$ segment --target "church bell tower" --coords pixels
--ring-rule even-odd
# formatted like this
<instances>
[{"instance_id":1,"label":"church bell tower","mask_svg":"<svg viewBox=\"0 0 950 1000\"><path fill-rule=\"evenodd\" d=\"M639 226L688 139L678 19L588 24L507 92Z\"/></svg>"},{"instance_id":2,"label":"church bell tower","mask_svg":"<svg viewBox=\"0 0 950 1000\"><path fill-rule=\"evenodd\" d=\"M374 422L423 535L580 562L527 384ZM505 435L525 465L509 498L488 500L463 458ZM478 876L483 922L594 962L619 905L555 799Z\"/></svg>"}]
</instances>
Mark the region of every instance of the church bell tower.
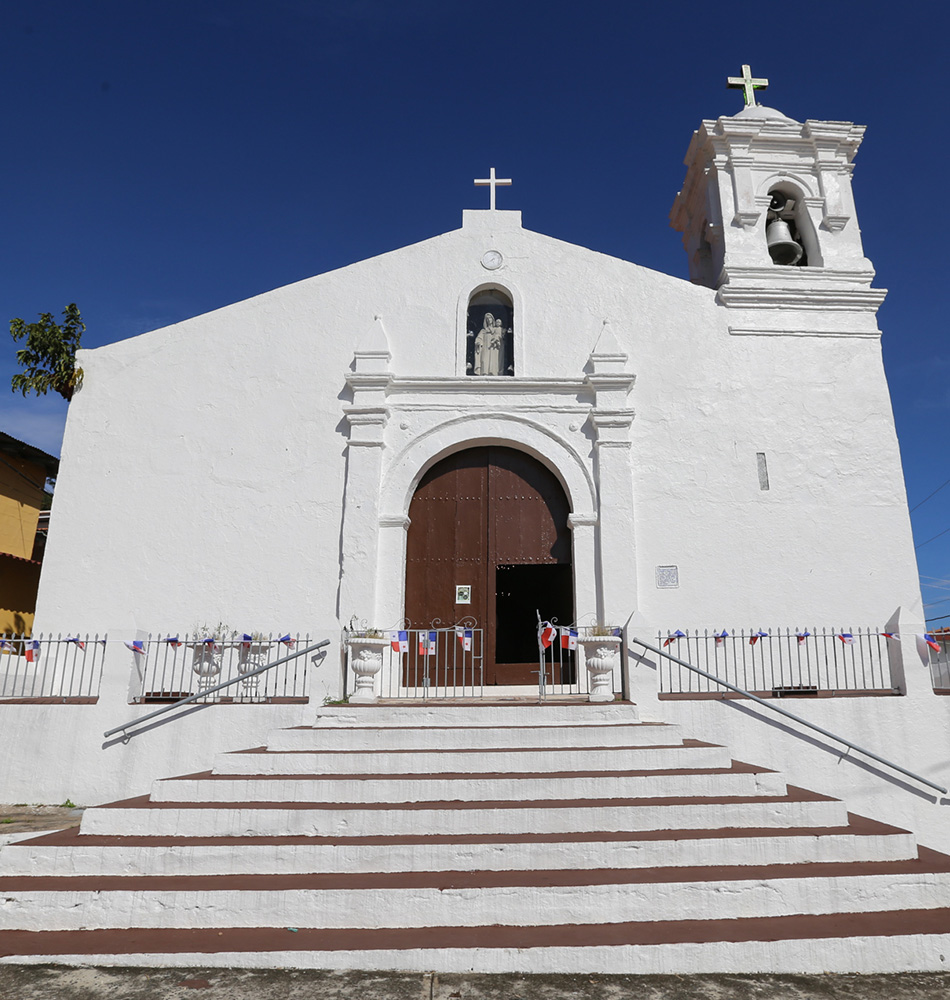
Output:
<instances>
[{"instance_id":1,"label":"church bell tower","mask_svg":"<svg viewBox=\"0 0 950 1000\"><path fill-rule=\"evenodd\" d=\"M765 88L769 81L753 78L747 65L742 74L727 84L744 91L745 107L735 115L704 121L694 134L685 159L688 174L669 215L672 227L683 234L692 283L717 289L717 302L738 312L731 332L878 335L875 314L886 293L870 287L875 270L865 257L852 194L852 163L866 129L849 122L807 120L802 124L776 110L756 103L755 92Z\"/></svg>"}]
</instances>

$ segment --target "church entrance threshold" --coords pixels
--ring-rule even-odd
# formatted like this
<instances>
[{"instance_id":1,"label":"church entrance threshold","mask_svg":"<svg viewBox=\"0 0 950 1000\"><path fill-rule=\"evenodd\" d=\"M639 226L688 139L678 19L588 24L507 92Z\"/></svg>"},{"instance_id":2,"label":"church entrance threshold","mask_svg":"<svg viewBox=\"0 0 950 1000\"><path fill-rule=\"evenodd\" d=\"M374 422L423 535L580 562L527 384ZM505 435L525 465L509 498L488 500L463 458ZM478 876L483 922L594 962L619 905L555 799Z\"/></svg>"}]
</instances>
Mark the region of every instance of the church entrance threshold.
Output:
<instances>
[{"instance_id":1,"label":"church entrance threshold","mask_svg":"<svg viewBox=\"0 0 950 1000\"><path fill-rule=\"evenodd\" d=\"M567 498L554 474L534 458L512 448L485 446L460 451L440 461L422 477L409 508L410 525L407 543L406 614L410 629L444 628L466 620L484 630L482 676L484 686L538 685L537 608L547 608L562 621L573 621L573 580Z\"/></svg>"}]
</instances>

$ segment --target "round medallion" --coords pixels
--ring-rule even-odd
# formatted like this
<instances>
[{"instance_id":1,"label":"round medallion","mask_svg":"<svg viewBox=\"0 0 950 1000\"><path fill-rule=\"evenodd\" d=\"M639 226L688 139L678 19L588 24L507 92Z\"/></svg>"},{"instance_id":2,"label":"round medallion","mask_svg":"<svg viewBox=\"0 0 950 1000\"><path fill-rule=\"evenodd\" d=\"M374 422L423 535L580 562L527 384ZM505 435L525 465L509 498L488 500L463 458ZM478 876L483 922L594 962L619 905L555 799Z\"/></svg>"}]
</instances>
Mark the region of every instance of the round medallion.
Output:
<instances>
[{"instance_id":1,"label":"round medallion","mask_svg":"<svg viewBox=\"0 0 950 1000\"><path fill-rule=\"evenodd\" d=\"M483 254L481 261L482 266L489 270L494 270L499 268L503 262L503 258L501 253L495 250L490 250Z\"/></svg>"}]
</instances>

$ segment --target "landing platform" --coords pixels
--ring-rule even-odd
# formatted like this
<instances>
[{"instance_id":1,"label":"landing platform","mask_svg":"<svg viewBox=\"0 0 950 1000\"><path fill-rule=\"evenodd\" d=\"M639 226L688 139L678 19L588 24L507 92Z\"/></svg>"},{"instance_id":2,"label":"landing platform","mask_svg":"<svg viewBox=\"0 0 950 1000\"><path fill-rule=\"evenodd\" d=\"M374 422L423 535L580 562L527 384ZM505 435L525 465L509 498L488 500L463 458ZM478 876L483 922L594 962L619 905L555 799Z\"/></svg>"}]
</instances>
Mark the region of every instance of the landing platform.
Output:
<instances>
[{"instance_id":1,"label":"landing platform","mask_svg":"<svg viewBox=\"0 0 950 1000\"><path fill-rule=\"evenodd\" d=\"M827 1000L942 1000L950 994L950 973L905 973L897 975L694 975L690 976L461 974L329 972L314 970L259 970L194 968L136 969L59 968L52 966L0 966L0 995L18 1000L48 1000L49 996L104 1000L120 996L136 1000L161 1000L193 994L203 1000L290 1000L297 997L330 1000L351 997L369 1000L490 1000L515 997L525 1000L640 1000L800 1000L817 996Z\"/></svg>"}]
</instances>

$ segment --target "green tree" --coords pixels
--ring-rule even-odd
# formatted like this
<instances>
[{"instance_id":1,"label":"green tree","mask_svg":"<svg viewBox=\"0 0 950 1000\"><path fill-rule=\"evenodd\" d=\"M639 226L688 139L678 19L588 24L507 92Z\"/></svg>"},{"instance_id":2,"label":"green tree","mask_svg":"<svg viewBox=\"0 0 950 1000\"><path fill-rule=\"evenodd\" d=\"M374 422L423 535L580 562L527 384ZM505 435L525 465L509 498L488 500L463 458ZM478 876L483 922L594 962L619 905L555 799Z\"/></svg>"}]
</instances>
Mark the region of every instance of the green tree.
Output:
<instances>
[{"instance_id":1,"label":"green tree","mask_svg":"<svg viewBox=\"0 0 950 1000\"><path fill-rule=\"evenodd\" d=\"M10 321L10 334L17 343L25 338L25 346L16 353L17 361L25 371L12 375L11 386L13 392L20 390L25 397L32 391L41 396L52 389L69 401L82 383L84 371L76 365L76 354L85 327L76 304L69 304L63 312L64 321L61 325L54 322L53 314L42 313L38 322L28 324L18 317Z\"/></svg>"}]
</instances>

